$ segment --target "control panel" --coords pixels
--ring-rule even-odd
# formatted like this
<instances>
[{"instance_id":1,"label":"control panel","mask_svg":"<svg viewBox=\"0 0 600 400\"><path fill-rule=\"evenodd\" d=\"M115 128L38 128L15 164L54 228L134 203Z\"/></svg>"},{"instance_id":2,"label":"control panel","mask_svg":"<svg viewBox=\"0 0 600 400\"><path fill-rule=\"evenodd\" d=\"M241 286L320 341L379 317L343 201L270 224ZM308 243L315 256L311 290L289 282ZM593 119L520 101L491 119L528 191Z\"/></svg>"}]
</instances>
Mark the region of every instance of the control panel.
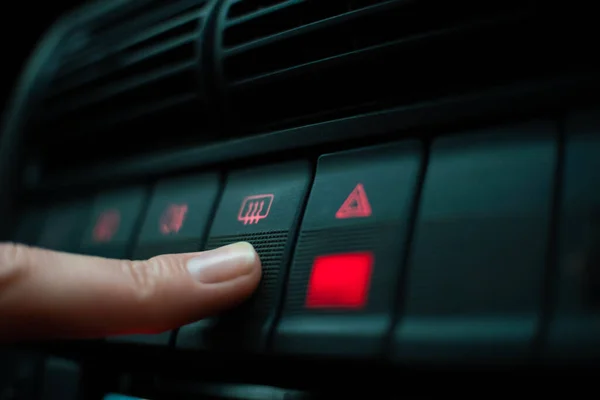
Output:
<instances>
[{"instance_id":1,"label":"control panel","mask_svg":"<svg viewBox=\"0 0 600 400\"><path fill-rule=\"evenodd\" d=\"M241 241L251 242L262 260L263 278L254 296L234 311L159 334L110 337L105 345L121 343L207 352L235 352L281 356L314 356L335 359L386 359L401 363L479 363L569 357L595 358L598 318L596 244L598 237L595 180L600 142L595 132L600 127L593 112L572 112L563 131L555 119L538 119L455 132L423 141L413 139L331 152L315 159L303 158L247 168L205 171L161 179L149 185L122 186L87 197L74 197L46 208L38 206L25 212L16 240L49 248L110 257L145 259L159 254L198 251Z\"/></svg>"}]
</instances>

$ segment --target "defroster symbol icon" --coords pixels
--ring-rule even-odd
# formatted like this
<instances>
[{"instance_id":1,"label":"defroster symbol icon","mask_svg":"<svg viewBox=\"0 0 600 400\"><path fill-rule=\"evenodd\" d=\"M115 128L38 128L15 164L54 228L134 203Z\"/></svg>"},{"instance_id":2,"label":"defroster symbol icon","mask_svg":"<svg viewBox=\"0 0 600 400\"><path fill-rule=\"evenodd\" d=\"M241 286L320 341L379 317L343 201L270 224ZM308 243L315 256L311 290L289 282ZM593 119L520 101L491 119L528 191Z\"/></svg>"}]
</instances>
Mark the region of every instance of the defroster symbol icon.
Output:
<instances>
[{"instance_id":1,"label":"defroster symbol icon","mask_svg":"<svg viewBox=\"0 0 600 400\"><path fill-rule=\"evenodd\" d=\"M251 224L257 224L259 221L268 217L274 197L274 194L262 194L258 195L254 195L245 197L242 202L238 215L238 221L243 222L244 225Z\"/></svg>"},{"instance_id":2,"label":"defroster symbol icon","mask_svg":"<svg viewBox=\"0 0 600 400\"><path fill-rule=\"evenodd\" d=\"M183 225L188 211L188 204L170 204L161 216L159 223L160 232L164 235L175 234L179 232Z\"/></svg>"}]
</instances>

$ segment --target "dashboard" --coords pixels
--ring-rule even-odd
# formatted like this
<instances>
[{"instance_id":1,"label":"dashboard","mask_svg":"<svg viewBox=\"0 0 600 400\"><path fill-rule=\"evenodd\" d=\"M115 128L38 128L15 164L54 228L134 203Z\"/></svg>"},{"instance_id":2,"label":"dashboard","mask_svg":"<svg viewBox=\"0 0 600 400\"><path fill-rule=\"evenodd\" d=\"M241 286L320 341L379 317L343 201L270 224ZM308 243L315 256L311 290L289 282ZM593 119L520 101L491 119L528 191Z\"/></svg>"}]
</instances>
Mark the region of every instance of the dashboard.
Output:
<instances>
[{"instance_id":1,"label":"dashboard","mask_svg":"<svg viewBox=\"0 0 600 400\"><path fill-rule=\"evenodd\" d=\"M118 399L118 394L151 399L215 399L420 398L459 393L466 397L487 395L472 382L509 396L524 385L538 392L568 385L573 395L583 391L597 368L600 349L597 259L600 162L599 72L593 48L599 31L589 2L488 1L372 0L112 0L87 4L58 19L41 40L21 74L6 112L0 143L0 238L62 251L116 258L145 259L161 254L200 251L244 240L252 243L262 260L263 276L257 294L234 311L159 334L126 335L97 340L26 344L0 350L0 399Z\"/></svg>"}]
</instances>

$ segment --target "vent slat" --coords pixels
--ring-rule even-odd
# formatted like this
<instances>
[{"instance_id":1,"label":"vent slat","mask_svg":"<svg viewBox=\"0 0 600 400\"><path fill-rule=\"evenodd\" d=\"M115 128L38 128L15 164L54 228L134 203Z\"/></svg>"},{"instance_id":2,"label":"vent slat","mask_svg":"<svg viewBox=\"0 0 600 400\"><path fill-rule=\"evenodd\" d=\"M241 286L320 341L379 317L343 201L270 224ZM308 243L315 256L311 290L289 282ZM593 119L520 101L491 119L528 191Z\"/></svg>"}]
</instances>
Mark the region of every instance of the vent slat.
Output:
<instances>
[{"instance_id":1,"label":"vent slat","mask_svg":"<svg viewBox=\"0 0 600 400\"><path fill-rule=\"evenodd\" d=\"M247 78L229 83L232 88L253 85L260 85L266 82L274 80L281 80L305 74L316 69L335 67L336 64L353 62L351 60L367 57L375 57L377 53L393 47L404 45L414 45L425 41L432 40L439 36L449 34L446 30L441 32L416 36L408 39L399 40L365 48L358 51L353 51L340 54L330 57L292 66L288 68L276 70L268 73Z\"/></svg>"},{"instance_id":2,"label":"vent slat","mask_svg":"<svg viewBox=\"0 0 600 400\"><path fill-rule=\"evenodd\" d=\"M56 53L58 60L57 72L41 95L41 100L30 123L31 138L50 155L46 163L58 169L95 164L101 160L129 157L134 153L146 153L155 151L159 148L174 148L188 141L214 140L215 116L210 111L207 95L201 83L202 71L200 56L200 45L206 32L206 18L218 0L157 0L143 1L133 0L122 5L76 21L75 26ZM187 127L196 125L203 135L191 134Z\"/></svg>"},{"instance_id":3,"label":"vent slat","mask_svg":"<svg viewBox=\"0 0 600 400\"><path fill-rule=\"evenodd\" d=\"M60 70L57 76L57 80L64 80L83 71L88 67L108 57L116 57L120 54L125 54L129 51L134 51L137 49L148 48L166 41L176 41L177 36L188 34L188 36L194 35L199 28L198 23L198 17L204 13L196 12L173 23L167 23L148 31L139 34L122 42L107 50L97 49L86 50L84 55L80 56L81 61L71 60L71 64ZM88 53L94 53L93 57Z\"/></svg>"},{"instance_id":4,"label":"vent slat","mask_svg":"<svg viewBox=\"0 0 600 400\"><path fill-rule=\"evenodd\" d=\"M187 13L181 16L165 22L135 36L128 40L125 40L116 47L116 51L122 51L144 42L151 42L161 35L170 32L170 35L179 28L188 24L191 22L196 22L201 21L201 18L205 13L204 9Z\"/></svg>"},{"instance_id":5,"label":"vent slat","mask_svg":"<svg viewBox=\"0 0 600 400\"><path fill-rule=\"evenodd\" d=\"M227 17L231 19L252 13L262 9L268 8L273 6L279 3L285 2L285 0L258 0L250 2L241 0L234 0L228 10Z\"/></svg>"},{"instance_id":6,"label":"vent slat","mask_svg":"<svg viewBox=\"0 0 600 400\"><path fill-rule=\"evenodd\" d=\"M187 71L193 71L195 63L191 62L187 62L179 65L170 66L141 75L126 81L117 83L110 86L103 86L93 91L77 92L77 96L73 96L66 99L62 99L61 104L54 108L49 109L47 113L57 119L64 114L76 111L102 101L121 95L126 92L130 92L143 86L152 85L156 86L161 85L162 81ZM189 92L193 93L193 88L181 88L184 93ZM160 95L164 95L163 91Z\"/></svg>"},{"instance_id":7,"label":"vent slat","mask_svg":"<svg viewBox=\"0 0 600 400\"><path fill-rule=\"evenodd\" d=\"M272 13L275 13L285 8L286 8L303 2L307 0L288 0L284 1L281 1L267 7L257 9L251 12L227 21L225 26L229 28L249 21L257 18L266 16Z\"/></svg>"},{"instance_id":8,"label":"vent slat","mask_svg":"<svg viewBox=\"0 0 600 400\"><path fill-rule=\"evenodd\" d=\"M230 85L235 86L251 84L259 84L264 80L284 78L287 76L313 72L321 68L331 67L338 63L352 62L352 59L367 57L378 57L375 53L394 48L398 51L402 51L401 46L409 46L413 47L427 44L424 42L433 41L439 38L487 27L520 20L520 16L515 16L484 21L480 21L476 24L468 24L406 37L396 40L382 41L380 43L369 46L367 41L363 41L360 47L357 42L346 42L346 48L341 45L329 45L329 41L335 41L336 38L324 37L321 43L320 53L312 52L307 55L317 58L313 61L309 57L303 58L306 54L299 52L292 53L292 57L279 57L275 62L268 64L255 64L249 59L238 59L238 63L246 65L241 71L226 70L227 75L233 78L239 73L252 76L239 80L232 80ZM273 68L270 72L252 75L254 71L260 72L266 66ZM256 54L252 54L252 58L256 60ZM370 42L379 42L371 38ZM393 39L392 36L384 39Z\"/></svg>"},{"instance_id":9,"label":"vent slat","mask_svg":"<svg viewBox=\"0 0 600 400\"><path fill-rule=\"evenodd\" d=\"M179 52L179 55L173 54L171 58L173 62L179 62L194 59L194 46L197 35L195 32L184 36L175 38L156 46L138 50L130 54L126 54L119 58L117 62L102 69L97 68L93 68L83 71L79 74L69 76L68 79L62 79L58 80L48 93L49 98L63 95L69 91L78 89L87 90L89 85L108 84L112 83L115 79L122 79L130 75L134 77L146 68L142 65L138 67L138 64L150 61L157 56L169 55L168 52ZM160 65L159 61L152 64ZM190 47L185 48L186 45Z\"/></svg>"},{"instance_id":10,"label":"vent slat","mask_svg":"<svg viewBox=\"0 0 600 400\"><path fill-rule=\"evenodd\" d=\"M95 13L85 12L86 7L74 15L72 29L56 50L56 70L51 80L40 94L40 101L34 111L28 128L35 145L44 149L48 157L44 161L49 170L58 170L89 166L103 161L123 159L136 154L147 154L161 150L216 140L217 116L210 102L203 78L204 73L201 54L202 44L213 37L206 24L210 13L216 12L218 0L129 0L112 7L98 7Z\"/></svg>"},{"instance_id":11,"label":"vent slat","mask_svg":"<svg viewBox=\"0 0 600 400\"><path fill-rule=\"evenodd\" d=\"M172 20L176 21L179 17L186 18L195 18L202 20L206 12L205 7L199 7L206 1L202 0L184 0L169 2L159 0L148 2L143 10L136 8L119 17L113 16L103 23L95 21L90 28L78 33L80 43L78 45L79 50L64 56L62 66L55 76L60 77L91 65L103 59L110 57L130 46L130 42L142 39L145 35L162 26L168 27Z\"/></svg>"},{"instance_id":12,"label":"vent slat","mask_svg":"<svg viewBox=\"0 0 600 400\"><path fill-rule=\"evenodd\" d=\"M114 16L110 17L111 23L105 26L99 25L97 20L90 25L90 35L95 38L100 38L109 39L113 41L123 40L125 38L152 27L157 26L187 13L196 11L205 10L206 0L175 0L169 1L157 0L154 5L154 9L142 9L117 19Z\"/></svg>"},{"instance_id":13,"label":"vent slat","mask_svg":"<svg viewBox=\"0 0 600 400\"><path fill-rule=\"evenodd\" d=\"M98 37L106 35L107 32L111 32L112 30L121 28L130 24L132 20L141 19L147 19L151 18L157 10L163 10L164 4L164 0L131 0L120 7L116 9L111 13L102 16L93 22L90 32L94 37Z\"/></svg>"},{"instance_id":14,"label":"vent slat","mask_svg":"<svg viewBox=\"0 0 600 400\"><path fill-rule=\"evenodd\" d=\"M171 50L178 47L195 42L197 39L197 33L194 32L162 43L150 48L141 49L127 56L123 57L123 65L126 66L140 62L146 59Z\"/></svg>"},{"instance_id":15,"label":"vent slat","mask_svg":"<svg viewBox=\"0 0 600 400\"><path fill-rule=\"evenodd\" d=\"M288 2L276 5L270 13L260 13L254 18L245 18L242 23L233 24L225 29L223 41L225 47L231 47L241 44L264 39L284 33L302 34L302 30L316 23L329 20L335 17L341 17L340 22L345 18L352 18L354 12L366 13L378 10L380 5L382 10L391 5L397 7L400 0L364 0L360 2L356 0L330 0L323 2L316 0L303 0L294 2ZM403 0L402 3L409 3L417 0Z\"/></svg>"},{"instance_id":16,"label":"vent slat","mask_svg":"<svg viewBox=\"0 0 600 400\"><path fill-rule=\"evenodd\" d=\"M266 46L273 43L292 39L323 29L347 23L352 23L353 19L364 18L371 14L383 12L396 6L395 1L387 1L389 2L368 7L360 11L352 11L313 22L307 24L295 29L286 30L258 39L249 41L234 47L226 48L226 56L233 56L259 48ZM325 39L325 35L321 35ZM252 36L248 36L249 40Z\"/></svg>"},{"instance_id":17,"label":"vent slat","mask_svg":"<svg viewBox=\"0 0 600 400\"><path fill-rule=\"evenodd\" d=\"M561 48L561 28L552 18L560 16L561 8L531 0L495 0L484 2L465 0L442 2L431 0L306 0L295 2L278 2L263 12L254 10L242 16L231 17L223 23L222 40L222 66L228 106L235 115L231 120L247 129L278 129L302 123L313 123L329 118L346 116L364 110L372 111L459 95L532 78L535 74L549 76L562 73L586 62L555 59L553 51ZM241 0L224 5L254 9L261 0Z\"/></svg>"},{"instance_id":18,"label":"vent slat","mask_svg":"<svg viewBox=\"0 0 600 400\"><path fill-rule=\"evenodd\" d=\"M74 53L65 55L62 71L55 78L45 96L42 119L71 129L60 129L61 134L69 136L82 134L85 125L72 124L72 120L97 121L127 120L132 115L144 114L148 110L158 111L156 107L167 106L184 101L197 101L200 95L197 81L198 53L197 45L203 26L203 18L206 13L206 0L182 0L170 2L145 1L148 9L127 10L124 15L136 14L136 18L126 19L122 16L106 17L106 21L95 21L81 28L81 34L89 45L76 47Z\"/></svg>"},{"instance_id":19,"label":"vent slat","mask_svg":"<svg viewBox=\"0 0 600 400\"><path fill-rule=\"evenodd\" d=\"M451 30L466 24L476 25L505 17L495 9L473 8L453 15L437 14L417 24L412 20L414 15L403 7L398 7L398 1L392 0L308 24L293 30L288 30L260 39L251 41L225 50L226 57L225 74L229 79L238 80L256 75L260 75L277 70L331 57L351 51L357 51L390 42L447 29ZM526 11L510 10L506 12L509 18L527 13Z\"/></svg>"}]
</instances>

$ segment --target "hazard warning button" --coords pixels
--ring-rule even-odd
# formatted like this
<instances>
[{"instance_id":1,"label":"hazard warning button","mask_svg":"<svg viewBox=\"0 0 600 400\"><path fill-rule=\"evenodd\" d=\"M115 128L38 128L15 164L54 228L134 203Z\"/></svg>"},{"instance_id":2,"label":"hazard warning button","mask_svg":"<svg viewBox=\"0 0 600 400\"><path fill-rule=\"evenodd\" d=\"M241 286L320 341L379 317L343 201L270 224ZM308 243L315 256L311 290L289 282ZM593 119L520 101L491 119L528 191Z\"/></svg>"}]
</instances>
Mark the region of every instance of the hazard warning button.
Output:
<instances>
[{"instance_id":1,"label":"hazard warning button","mask_svg":"<svg viewBox=\"0 0 600 400\"><path fill-rule=\"evenodd\" d=\"M371 216L371 208L363 184L359 182L335 214L337 219L354 218L363 218Z\"/></svg>"},{"instance_id":2,"label":"hazard warning button","mask_svg":"<svg viewBox=\"0 0 600 400\"><path fill-rule=\"evenodd\" d=\"M422 151L419 142L406 142L326 155L319 159L314 183L310 194L291 266L282 316L274 336L273 347L276 352L298 354L325 354L359 356L370 356L380 351L384 336L391 326L395 293L401 269L408 223L415 198L419 172L422 160Z\"/></svg>"}]
</instances>

